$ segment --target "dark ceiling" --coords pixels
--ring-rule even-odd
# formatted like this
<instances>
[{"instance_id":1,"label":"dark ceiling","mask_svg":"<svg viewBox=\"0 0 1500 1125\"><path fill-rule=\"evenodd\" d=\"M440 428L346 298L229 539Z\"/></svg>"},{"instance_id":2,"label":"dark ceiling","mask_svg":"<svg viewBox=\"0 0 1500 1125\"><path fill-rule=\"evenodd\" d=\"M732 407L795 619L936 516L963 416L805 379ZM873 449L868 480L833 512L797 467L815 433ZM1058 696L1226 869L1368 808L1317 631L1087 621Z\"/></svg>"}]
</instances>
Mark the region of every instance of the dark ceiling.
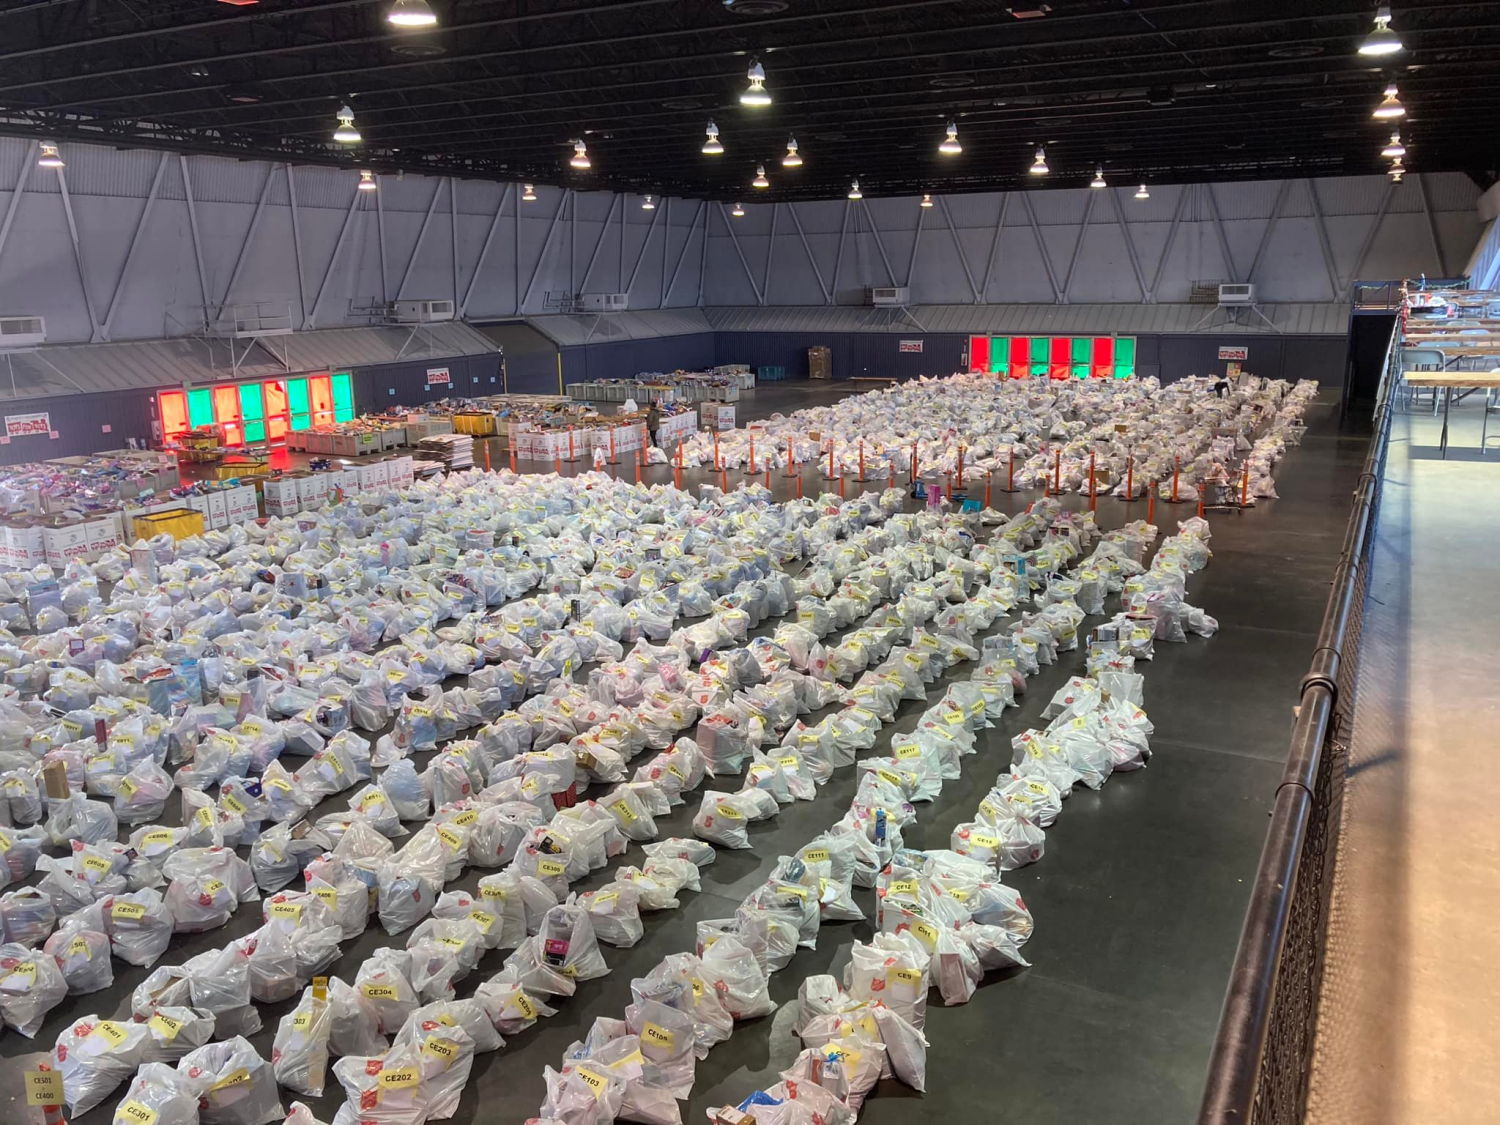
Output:
<instances>
[{"instance_id":1,"label":"dark ceiling","mask_svg":"<svg viewBox=\"0 0 1500 1125\"><path fill-rule=\"evenodd\" d=\"M430 0L441 22L433 31L400 31L384 21L391 0L13 0L0 4L0 133L263 158L744 200L841 197L856 175L867 194L1004 189L1027 183L1033 148L1046 142L1051 186L1082 186L1099 163L1118 182L1169 182L1380 172L1388 128L1370 117L1386 81L1396 81L1409 112L1401 127L1412 171L1460 170L1488 183L1500 162L1500 2L1396 0L1393 24L1406 50L1379 60L1356 54L1378 5L1361 0L1037 0ZM738 104L752 56L765 66L773 105L755 110ZM335 110L348 100L365 140L351 149L331 142ZM936 150L949 117L958 120L964 154L941 158ZM575 137L586 138L594 168L581 174L566 164ZM708 118L719 124L725 156L700 154ZM804 167L782 171L787 135L800 141ZM763 161L773 187L756 192L749 183Z\"/></svg>"}]
</instances>

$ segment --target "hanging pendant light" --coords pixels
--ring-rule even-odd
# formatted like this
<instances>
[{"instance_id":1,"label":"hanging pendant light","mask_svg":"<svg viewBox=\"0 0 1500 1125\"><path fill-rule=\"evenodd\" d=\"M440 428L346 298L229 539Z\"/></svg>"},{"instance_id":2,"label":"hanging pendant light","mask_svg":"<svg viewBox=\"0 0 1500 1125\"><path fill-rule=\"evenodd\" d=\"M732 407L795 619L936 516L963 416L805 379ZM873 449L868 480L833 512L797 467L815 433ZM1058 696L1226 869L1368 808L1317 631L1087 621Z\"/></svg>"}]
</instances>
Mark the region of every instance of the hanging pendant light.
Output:
<instances>
[{"instance_id":1,"label":"hanging pendant light","mask_svg":"<svg viewBox=\"0 0 1500 1125\"><path fill-rule=\"evenodd\" d=\"M1404 116L1406 111L1404 106L1398 98L1396 85L1394 83L1387 86L1384 92L1384 98L1373 112L1372 116L1377 119L1394 119Z\"/></svg>"},{"instance_id":2,"label":"hanging pendant light","mask_svg":"<svg viewBox=\"0 0 1500 1125\"><path fill-rule=\"evenodd\" d=\"M1381 152L1382 157L1399 159L1407 153L1403 144L1398 130L1392 132L1389 142Z\"/></svg>"},{"instance_id":3,"label":"hanging pendant light","mask_svg":"<svg viewBox=\"0 0 1500 1125\"><path fill-rule=\"evenodd\" d=\"M731 213L734 218L745 217L745 212L742 206L739 202L736 202Z\"/></svg>"},{"instance_id":4,"label":"hanging pendant light","mask_svg":"<svg viewBox=\"0 0 1500 1125\"><path fill-rule=\"evenodd\" d=\"M368 170L360 170L360 181L358 185L358 190L365 192L372 192L378 190L378 186L374 178L373 172Z\"/></svg>"},{"instance_id":5,"label":"hanging pendant light","mask_svg":"<svg viewBox=\"0 0 1500 1125\"><path fill-rule=\"evenodd\" d=\"M932 208L934 204L930 194L924 193L919 205L921 208Z\"/></svg>"},{"instance_id":6,"label":"hanging pendant light","mask_svg":"<svg viewBox=\"0 0 1500 1125\"><path fill-rule=\"evenodd\" d=\"M755 178L752 180L752 186L759 189L769 188L770 184L766 176L764 166L758 164Z\"/></svg>"},{"instance_id":7,"label":"hanging pendant light","mask_svg":"<svg viewBox=\"0 0 1500 1125\"><path fill-rule=\"evenodd\" d=\"M804 162L799 152L798 143L794 137L790 137L787 143L787 152L782 161L783 167L789 168L802 166Z\"/></svg>"},{"instance_id":8,"label":"hanging pendant light","mask_svg":"<svg viewBox=\"0 0 1500 1125\"><path fill-rule=\"evenodd\" d=\"M711 119L706 126L706 139L701 150L704 154L713 155L723 154L724 149L719 140L719 129Z\"/></svg>"},{"instance_id":9,"label":"hanging pendant light","mask_svg":"<svg viewBox=\"0 0 1500 1125\"><path fill-rule=\"evenodd\" d=\"M1090 185L1092 189L1103 189L1107 186L1101 166L1097 166L1095 176Z\"/></svg>"},{"instance_id":10,"label":"hanging pendant light","mask_svg":"<svg viewBox=\"0 0 1500 1125\"><path fill-rule=\"evenodd\" d=\"M1392 17L1389 5L1381 4L1374 19L1375 28L1360 45L1357 53L1367 56L1386 56L1400 51L1404 48L1399 38L1389 26Z\"/></svg>"},{"instance_id":11,"label":"hanging pendant light","mask_svg":"<svg viewBox=\"0 0 1500 1125\"><path fill-rule=\"evenodd\" d=\"M648 194L644 196L641 206L641 210L651 211L657 209L652 196L653 195Z\"/></svg>"},{"instance_id":12,"label":"hanging pendant light","mask_svg":"<svg viewBox=\"0 0 1500 1125\"><path fill-rule=\"evenodd\" d=\"M426 0L396 0L385 17L389 23L400 28L422 28L435 26L438 21Z\"/></svg>"},{"instance_id":13,"label":"hanging pendant light","mask_svg":"<svg viewBox=\"0 0 1500 1125\"><path fill-rule=\"evenodd\" d=\"M362 137L355 125L355 117L351 108L346 103L335 113L338 124L333 134L333 141L346 144L360 143Z\"/></svg>"},{"instance_id":14,"label":"hanging pendant light","mask_svg":"<svg viewBox=\"0 0 1500 1125\"><path fill-rule=\"evenodd\" d=\"M1401 182L1406 170L1401 159L1397 158L1393 162L1388 172L1394 182Z\"/></svg>"},{"instance_id":15,"label":"hanging pendant light","mask_svg":"<svg viewBox=\"0 0 1500 1125\"><path fill-rule=\"evenodd\" d=\"M946 155L959 155L963 150L958 138L958 130L956 122L950 120L946 129L946 137L937 148L939 152Z\"/></svg>"},{"instance_id":16,"label":"hanging pendant light","mask_svg":"<svg viewBox=\"0 0 1500 1125\"><path fill-rule=\"evenodd\" d=\"M1133 197L1138 200L1145 200L1150 198L1150 195L1145 184L1142 183Z\"/></svg>"},{"instance_id":17,"label":"hanging pendant light","mask_svg":"<svg viewBox=\"0 0 1500 1125\"><path fill-rule=\"evenodd\" d=\"M574 142L574 154L569 162L571 167L578 170L587 170L591 168L591 162L588 155L585 142L581 139Z\"/></svg>"},{"instance_id":18,"label":"hanging pendant light","mask_svg":"<svg viewBox=\"0 0 1500 1125\"><path fill-rule=\"evenodd\" d=\"M852 183L847 198L856 201L863 198L857 178Z\"/></svg>"},{"instance_id":19,"label":"hanging pendant light","mask_svg":"<svg viewBox=\"0 0 1500 1125\"><path fill-rule=\"evenodd\" d=\"M1046 162L1044 147L1039 145L1036 150L1033 164L1029 170L1030 174L1035 175L1045 175L1049 173L1049 168Z\"/></svg>"},{"instance_id":20,"label":"hanging pendant light","mask_svg":"<svg viewBox=\"0 0 1500 1125\"><path fill-rule=\"evenodd\" d=\"M534 202L538 200L532 184L525 184L522 200L526 202Z\"/></svg>"},{"instance_id":21,"label":"hanging pendant light","mask_svg":"<svg viewBox=\"0 0 1500 1125\"><path fill-rule=\"evenodd\" d=\"M40 156L38 160L38 167L54 169L63 169L65 165L59 154L58 144L51 142L42 142L40 146Z\"/></svg>"},{"instance_id":22,"label":"hanging pendant light","mask_svg":"<svg viewBox=\"0 0 1500 1125\"><path fill-rule=\"evenodd\" d=\"M754 107L762 107L770 105L772 101L770 94L765 89L766 74L758 60L754 60L748 70L749 87L741 95L740 100L743 105Z\"/></svg>"}]
</instances>

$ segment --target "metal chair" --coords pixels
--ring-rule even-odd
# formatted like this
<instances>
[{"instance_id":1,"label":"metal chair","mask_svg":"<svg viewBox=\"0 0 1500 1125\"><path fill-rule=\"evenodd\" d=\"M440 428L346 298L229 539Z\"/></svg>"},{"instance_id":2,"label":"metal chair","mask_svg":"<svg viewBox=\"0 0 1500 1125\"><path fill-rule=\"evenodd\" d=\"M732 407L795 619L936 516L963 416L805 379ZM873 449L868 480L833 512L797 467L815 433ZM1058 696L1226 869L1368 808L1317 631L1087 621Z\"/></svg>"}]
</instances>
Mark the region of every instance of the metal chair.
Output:
<instances>
[{"instance_id":1,"label":"metal chair","mask_svg":"<svg viewBox=\"0 0 1500 1125\"><path fill-rule=\"evenodd\" d=\"M1403 347L1401 351L1401 370L1403 374L1401 389L1405 392L1405 401L1408 411L1417 390L1406 385L1403 372L1410 370L1442 370L1445 363L1445 357L1442 351L1435 348L1413 347ZM1433 388L1433 404L1435 413L1438 400L1437 388Z\"/></svg>"}]
</instances>

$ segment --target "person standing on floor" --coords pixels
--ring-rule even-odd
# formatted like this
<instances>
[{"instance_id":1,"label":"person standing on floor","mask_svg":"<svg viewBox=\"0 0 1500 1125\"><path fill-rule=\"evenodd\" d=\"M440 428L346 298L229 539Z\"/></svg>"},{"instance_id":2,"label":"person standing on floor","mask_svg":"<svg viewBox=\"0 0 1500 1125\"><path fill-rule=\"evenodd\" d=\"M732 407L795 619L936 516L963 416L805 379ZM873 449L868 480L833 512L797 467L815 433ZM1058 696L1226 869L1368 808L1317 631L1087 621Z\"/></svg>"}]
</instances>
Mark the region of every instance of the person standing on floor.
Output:
<instances>
[{"instance_id":1,"label":"person standing on floor","mask_svg":"<svg viewBox=\"0 0 1500 1125\"><path fill-rule=\"evenodd\" d=\"M648 408L646 422L649 434L651 445L655 447L658 443L658 432L661 419L661 415L657 404L653 401Z\"/></svg>"}]
</instances>

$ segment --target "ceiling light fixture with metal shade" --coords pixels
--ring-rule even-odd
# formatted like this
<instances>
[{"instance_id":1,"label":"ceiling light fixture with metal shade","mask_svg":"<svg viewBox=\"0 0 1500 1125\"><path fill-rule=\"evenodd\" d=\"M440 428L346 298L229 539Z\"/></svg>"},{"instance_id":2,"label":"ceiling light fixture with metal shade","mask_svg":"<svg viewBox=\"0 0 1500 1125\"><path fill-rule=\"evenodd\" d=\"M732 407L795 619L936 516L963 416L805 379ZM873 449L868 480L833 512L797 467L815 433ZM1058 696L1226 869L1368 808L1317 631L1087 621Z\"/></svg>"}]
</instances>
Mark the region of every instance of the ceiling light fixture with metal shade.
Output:
<instances>
[{"instance_id":1,"label":"ceiling light fixture with metal shade","mask_svg":"<svg viewBox=\"0 0 1500 1125\"><path fill-rule=\"evenodd\" d=\"M651 211L656 209L656 205L651 194L646 194L641 205L641 210Z\"/></svg>"},{"instance_id":2,"label":"ceiling light fixture with metal shade","mask_svg":"<svg viewBox=\"0 0 1500 1125\"><path fill-rule=\"evenodd\" d=\"M525 202L533 202L537 201L537 197L534 191L534 186L531 184L523 184L524 189L522 199Z\"/></svg>"},{"instance_id":3,"label":"ceiling light fixture with metal shade","mask_svg":"<svg viewBox=\"0 0 1500 1125\"><path fill-rule=\"evenodd\" d=\"M373 172L369 170L361 170L359 174L360 178L358 185L358 190L365 192L372 192L378 190L377 182L375 181Z\"/></svg>"},{"instance_id":4,"label":"ceiling light fixture with metal shade","mask_svg":"<svg viewBox=\"0 0 1500 1125\"><path fill-rule=\"evenodd\" d=\"M1373 112L1372 116L1376 119L1383 120L1391 120L1405 116L1406 110L1404 105L1400 102L1396 85L1392 83L1385 88L1383 99Z\"/></svg>"},{"instance_id":5,"label":"ceiling light fixture with metal shade","mask_svg":"<svg viewBox=\"0 0 1500 1125\"><path fill-rule=\"evenodd\" d=\"M590 170L591 162L587 152L586 143L580 139L574 142L574 155L570 158L569 165L576 170Z\"/></svg>"},{"instance_id":6,"label":"ceiling light fixture with metal shade","mask_svg":"<svg viewBox=\"0 0 1500 1125\"><path fill-rule=\"evenodd\" d=\"M857 201L863 198L862 194L860 190L859 182L856 178L852 183L847 196L848 199Z\"/></svg>"},{"instance_id":7,"label":"ceiling light fixture with metal shade","mask_svg":"<svg viewBox=\"0 0 1500 1125\"><path fill-rule=\"evenodd\" d=\"M1402 142L1399 131L1392 132L1389 142L1381 152L1382 157L1399 159L1406 154L1406 148Z\"/></svg>"},{"instance_id":8,"label":"ceiling light fixture with metal shade","mask_svg":"<svg viewBox=\"0 0 1500 1125\"><path fill-rule=\"evenodd\" d=\"M731 213L733 217L739 218L746 216L742 206L739 202L736 202Z\"/></svg>"},{"instance_id":9,"label":"ceiling light fixture with metal shade","mask_svg":"<svg viewBox=\"0 0 1500 1125\"><path fill-rule=\"evenodd\" d=\"M396 0L388 11L386 18L391 25L403 29L429 28L435 26L438 21L427 0Z\"/></svg>"},{"instance_id":10,"label":"ceiling light fixture with metal shade","mask_svg":"<svg viewBox=\"0 0 1500 1125\"><path fill-rule=\"evenodd\" d=\"M1138 200L1145 200L1150 198L1150 194L1145 184L1142 183L1133 197Z\"/></svg>"},{"instance_id":11,"label":"ceiling light fixture with metal shade","mask_svg":"<svg viewBox=\"0 0 1500 1125\"><path fill-rule=\"evenodd\" d=\"M1036 149L1034 161L1029 170L1031 175L1048 175L1050 170L1046 162L1044 146L1039 145Z\"/></svg>"},{"instance_id":12,"label":"ceiling light fixture with metal shade","mask_svg":"<svg viewBox=\"0 0 1500 1125\"><path fill-rule=\"evenodd\" d=\"M706 126L705 134L706 138L701 149L702 153L709 155L721 155L725 150L719 139L720 130L711 119Z\"/></svg>"},{"instance_id":13,"label":"ceiling light fixture with metal shade","mask_svg":"<svg viewBox=\"0 0 1500 1125\"><path fill-rule=\"evenodd\" d=\"M53 142L41 142L40 149L40 156L38 160L38 166L43 168L60 169L66 167L60 155L58 145Z\"/></svg>"},{"instance_id":14,"label":"ceiling light fixture with metal shade","mask_svg":"<svg viewBox=\"0 0 1500 1125\"><path fill-rule=\"evenodd\" d=\"M956 155L962 153L963 149L958 139L958 130L956 122L950 120L946 128L946 134L945 138L938 147L939 152L946 155Z\"/></svg>"},{"instance_id":15,"label":"ceiling light fixture with metal shade","mask_svg":"<svg viewBox=\"0 0 1500 1125\"><path fill-rule=\"evenodd\" d=\"M1097 166L1095 176L1090 185L1092 189L1102 189L1108 186L1104 176L1101 166Z\"/></svg>"},{"instance_id":16,"label":"ceiling light fixture with metal shade","mask_svg":"<svg viewBox=\"0 0 1500 1125\"><path fill-rule=\"evenodd\" d=\"M333 134L333 140L338 143L347 144L359 143L363 138L355 125L355 117L351 108L346 103L337 111L336 116L338 124Z\"/></svg>"},{"instance_id":17,"label":"ceiling light fixture with metal shade","mask_svg":"<svg viewBox=\"0 0 1500 1125\"><path fill-rule=\"evenodd\" d=\"M782 161L783 167L788 168L799 167L803 165L804 161L800 154L798 143L794 137L790 137L787 143L787 152Z\"/></svg>"},{"instance_id":18,"label":"ceiling light fixture with metal shade","mask_svg":"<svg viewBox=\"0 0 1500 1125\"><path fill-rule=\"evenodd\" d=\"M752 181L752 186L759 189L769 188L770 184L766 176L765 170L763 165L758 165L755 178Z\"/></svg>"},{"instance_id":19,"label":"ceiling light fixture with metal shade","mask_svg":"<svg viewBox=\"0 0 1500 1125\"><path fill-rule=\"evenodd\" d=\"M1397 35L1389 26L1392 17L1389 5L1381 4L1374 19L1375 27L1359 46L1358 53L1365 56L1385 56L1399 52L1403 49L1403 44Z\"/></svg>"},{"instance_id":20,"label":"ceiling light fixture with metal shade","mask_svg":"<svg viewBox=\"0 0 1500 1125\"><path fill-rule=\"evenodd\" d=\"M932 208L934 205L931 195L924 193L920 202L919 206L923 208Z\"/></svg>"},{"instance_id":21,"label":"ceiling light fixture with metal shade","mask_svg":"<svg viewBox=\"0 0 1500 1125\"><path fill-rule=\"evenodd\" d=\"M766 75L764 69L758 61L754 59L747 72L749 86L740 96L741 104L750 107L762 107L770 105L772 101L771 96L765 88Z\"/></svg>"}]
</instances>

